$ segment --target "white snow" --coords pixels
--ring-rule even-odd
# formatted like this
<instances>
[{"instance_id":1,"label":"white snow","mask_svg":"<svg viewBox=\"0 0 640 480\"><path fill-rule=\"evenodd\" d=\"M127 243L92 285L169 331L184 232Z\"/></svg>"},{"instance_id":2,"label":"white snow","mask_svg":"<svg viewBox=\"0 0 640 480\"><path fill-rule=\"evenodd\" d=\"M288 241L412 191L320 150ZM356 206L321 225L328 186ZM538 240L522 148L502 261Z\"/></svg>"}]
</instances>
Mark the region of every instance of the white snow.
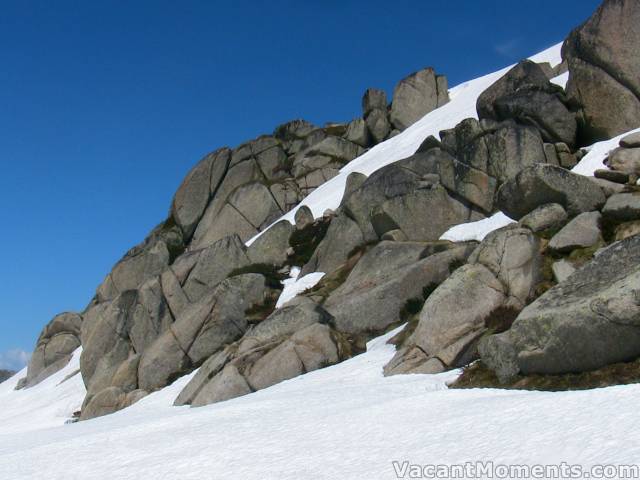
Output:
<instances>
[{"instance_id":1,"label":"white snow","mask_svg":"<svg viewBox=\"0 0 640 480\"><path fill-rule=\"evenodd\" d=\"M279 308L302 292L316 285L326 273L320 272L316 272L310 273L300 278L298 278L300 272L300 268L294 267L291 272L290 278L283 281L284 288L280 295L276 304L276 308Z\"/></svg>"},{"instance_id":2,"label":"white snow","mask_svg":"<svg viewBox=\"0 0 640 480\"><path fill-rule=\"evenodd\" d=\"M0 478L16 480L42 478L54 480L115 478L119 480L160 479L210 479L235 478L244 480L357 479L396 479L391 462L454 464L467 461L490 461L507 464L549 464L563 461L587 466L598 463L635 463L640 456L640 417L636 414L640 385L622 386L579 392L548 393L483 389L449 391L445 385L456 377L457 372L435 375L411 375L383 378L381 369L394 353L394 348L386 343L392 332L369 343L367 352L343 363L287 381L254 394L202 408L171 407L172 401L189 378L184 378L123 411L103 418L62 426L38 414L35 394L20 408L23 432L6 433L0 422ZM48 390L41 403L60 402L63 386ZM19 407L2 396L0 412ZM76 399L84 392L77 386Z\"/></svg>"},{"instance_id":3,"label":"white snow","mask_svg":"<svg viewBox=\"0 0 640 480\"><path fill-rule=\"evenodd\" d=\"M550 81L555 84L563 88L566 88L566 86L569 76L569 72L565 72L565 73L551 79Z\"/></svg>"},{"instance_id":4,"label":"white snow","mask_svg":"<svg viewBox=\"0 0 640 480\"><path fill-rule=\"evenodd\" d=\"M472 241L482 241L488 234L497 229L516 222L501 212L497 212L490 217L478 221L461 224L452 227L441 236L439 240L448 240L453 242Z\"/></svg>"},{"instance_id":5,"label":"white snow","mask_svg":"<svg viewBox=\"0 0 640 480\"><path fill-rule=\"evenodd\" d=\"M632 133L639 132L640 128L631 130L613 138L593 144L588 148L589 152L572 170L575 173L587 176L593 176L596 169L606 169L604 162L610 151L618 147L620 139Z\"/></svg>"},{"instance_id":6,"label":"white snow","mask_svg":"<svg viewBox=\"0 0 640 480\"><path fill-rule=\"evenodd\" d=\"M73 355L72 359L66 367L32 388L16 391L15 387L20 379L26 376L27 369L25 368L6 381L0 384L0 444L12 434L23 433L39 429L62 426L72 416L73 412L80 410L86 391L79 370L79 360L81 352L81 347ZM76 374L65 381L68 375Z\"/></svg>"}]
</instances>

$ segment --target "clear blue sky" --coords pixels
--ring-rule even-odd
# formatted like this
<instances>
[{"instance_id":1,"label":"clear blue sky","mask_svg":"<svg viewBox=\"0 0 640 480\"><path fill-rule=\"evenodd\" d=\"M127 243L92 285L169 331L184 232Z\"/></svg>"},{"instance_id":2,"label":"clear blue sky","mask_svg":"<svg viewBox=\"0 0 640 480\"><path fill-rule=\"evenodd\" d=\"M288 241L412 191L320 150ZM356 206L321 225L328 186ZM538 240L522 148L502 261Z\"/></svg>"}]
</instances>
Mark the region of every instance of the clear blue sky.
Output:
<instances>
[{"instance_id":1,"label":"clear blue sky","mask_svg":"<svg viewBox=\"0 0 640 480\"><path fill-rule=\"evenodd\" d=\"M346 121L360 115L360 97L367 87L384 88L390 94L396 81L415 70L431 65L448 76L450 85L493 71L562 40L571 29L587 18L599 2L592 0L539 0L527 3L510 0L424 1L333 0L319 1L63 1L0 0L0 210L3 226L0 236L1 265L0 280L0 365L19 366L18 351L31 351L40 330L57 312L82 309L112 265L166 215L173 192L192 165L207 152L223 145L235 146L295 117L317 122Z\"/></svg>"}]
</instances>

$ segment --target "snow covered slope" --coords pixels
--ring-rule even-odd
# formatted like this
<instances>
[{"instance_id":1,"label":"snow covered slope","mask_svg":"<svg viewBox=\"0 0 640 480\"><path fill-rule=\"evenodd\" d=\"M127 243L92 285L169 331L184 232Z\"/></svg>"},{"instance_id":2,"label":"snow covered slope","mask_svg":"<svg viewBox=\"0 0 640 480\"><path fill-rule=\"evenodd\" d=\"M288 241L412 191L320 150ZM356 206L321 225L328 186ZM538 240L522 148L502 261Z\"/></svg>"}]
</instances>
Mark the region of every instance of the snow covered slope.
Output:
<instances>
[{"instance_id":1,"label":"snow covered slope","mask_svg":"<svg viewBox=\"0 0 640 480\"><path fill-rule=\"evenodd\" d=\"M580 392L549 393L488 390L446 390L446 382L455 378L456 372L438 375L413 375L384 378L381 369L395 351L386 341L393 332L370 343L366 353L338 365L316 371L247 396L202 408L170 407L187 378L148 397L132 407L109 416L69 425L47 426L36 431L0 433L0 478L17 480L42 478L57 479L211 479L234 478L245 480L358 479L396 479L391 461L395 460L421 464L492 460L497 463L570 463L589 465L596 463L632 463L640 457L640 418L635 414L640 386L624 386ZM31 416L25 412L24 424L32 425ZM48 399L61 403L56 393Z\"/></svg>"},{"instance_id":2,"label":"snow covered slope","mask_svg":"<svg viewBox=\"0 0 640 480\"><path fill-rule=\"evenodd\" d=\"M79 364L81 349L78 349L67 366L36 386L28 389L16 391L15 387L20 378L26 377L26 368L19 372L11 378L0 384L0 446L11 434L29 432L35 430L63 425L81 406L86 392L79 370Z\"/></svg>"}]
</instances>

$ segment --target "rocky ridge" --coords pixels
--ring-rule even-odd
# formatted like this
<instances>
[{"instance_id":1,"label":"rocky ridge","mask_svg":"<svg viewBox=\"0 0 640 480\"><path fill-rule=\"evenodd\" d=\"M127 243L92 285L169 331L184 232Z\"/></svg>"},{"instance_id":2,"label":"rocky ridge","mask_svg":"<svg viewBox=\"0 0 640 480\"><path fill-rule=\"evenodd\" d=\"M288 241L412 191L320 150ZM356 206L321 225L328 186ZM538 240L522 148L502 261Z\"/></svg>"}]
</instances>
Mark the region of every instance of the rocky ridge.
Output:
<instances>
[{"instance_id":1,"label":"rocky ridge","mask_svg":"<svg viewBox=\"0 0 640 480\"><path fill-rule=\"evenodd\" d=\"M631 0L606 0L590 20L570 34L563 49L569 80L566 91L549 81L564 69L523 60L477 98L477 118L469 118L423 142L414 154L368 175L350 174L340 206L317 219L304 207L296 211L295 225L279 218L369 148L393 136L448 101L446 78L428 68L399 81L389 106L384 91L368 89L362 99L363 116L347 124L314 125L298 119L233 149L224 147L206 156L191 170L175 194L168 217L115 265L84 312L57 315L43 330L21 388L29 388L64 366L77 346L82 345L81 372L87 391L80 419L88 419L124 408L187 373L199 369L176 400L177 405L200 406L240 396L343 360L362 351L367 340L406 322L406 328L393 340L399 349L384 374L434 373L467 365L479 358L503 380L519 374L585 371L640 356L636 259L640 226L640 193L637 188L640 142L636 134L623 138L595 179L570 172L593 139L610 137L640 125L640 112L633 108L633 77L637 77L640 22L628 23L640 14L638 3ZM480 242L451 242L438 240L452 226L484 219L501 210L519 223L492 232ZM325 272L319 283L276 309L276 302L293 267L305 273ZM623 116L609 115L596 103L609 96L630 99ZM613 28L622 21L633 32L621 42ZM606 81L593 81L603 70L610 78ZM607 63L597 43L607 44Z\"/></svg>"}]
</instances>

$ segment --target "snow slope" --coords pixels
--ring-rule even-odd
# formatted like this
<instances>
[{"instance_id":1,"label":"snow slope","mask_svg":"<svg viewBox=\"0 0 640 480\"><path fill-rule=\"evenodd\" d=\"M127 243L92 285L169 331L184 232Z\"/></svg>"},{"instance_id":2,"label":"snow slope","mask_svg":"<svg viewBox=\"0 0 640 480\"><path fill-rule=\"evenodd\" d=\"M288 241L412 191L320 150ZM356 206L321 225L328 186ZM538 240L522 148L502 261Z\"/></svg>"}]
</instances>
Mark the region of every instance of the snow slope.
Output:
<instances>
[{"instance_id":1,"label":"snow slope","mask_svg":"<svg viewBox=\"0 0 640 480\"><path fill-rule=\"evenodd\" d=\"M4 382L0 384L0 445L11 435L19 432L23 433L45 428L60 426L71 417L74 412L80 409L86 391L79 370L80 348L74 354L68 365L63 369L34 387L25 390L15 391L15 386L21 378L25 377L27 372L26 368ZM76 372L78 373L65 381L68 376ZM0 460L0 474L2 471L2 464Z\"/></svg>"},{"instance_id":2,"label":"snow slope","mask_svg":"<svg viewBox=\"0 0 640 480\"><path fill-rule=\"evenodd\" d=\"M170 406L187 378L114 415L69 425L47 426L35 432L0 433L0 479L40 479L210 479L235 478L244 480L367 479L396 478L391 462L395 460L423 464L434 462L442 464L491 460L497 463L554 463L563 461L587 466L598 463L634 463L640 456L640 417L636 414L640 385L624 386L580 392L549 393L491 390L446 390L446 382L456 377L456 371L438 375L412 375L383 378L381 370L395 350L385 342L393 332L368 344L368 352L338 365L317 371L244 397L197 409ZM31 416L25 414L24 425L34 427Z\"/></svg>"}]
</instances>

